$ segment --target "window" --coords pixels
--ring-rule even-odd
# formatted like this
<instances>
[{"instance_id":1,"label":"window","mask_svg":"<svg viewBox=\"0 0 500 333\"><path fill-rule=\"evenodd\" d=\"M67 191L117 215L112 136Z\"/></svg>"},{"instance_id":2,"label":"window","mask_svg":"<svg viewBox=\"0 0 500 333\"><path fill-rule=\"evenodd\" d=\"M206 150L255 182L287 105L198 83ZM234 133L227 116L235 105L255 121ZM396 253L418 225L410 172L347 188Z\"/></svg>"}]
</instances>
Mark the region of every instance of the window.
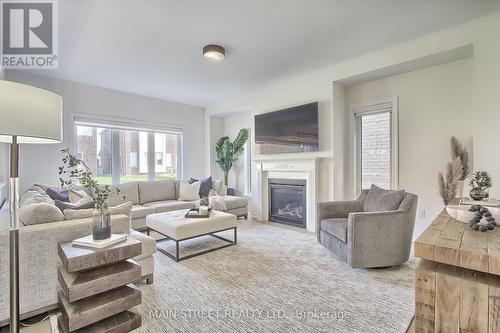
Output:
<instances>
[{"instance_id":1,"label":"window","mask_svg":"<svg viewBox=\"0 0 500 333\"><path fill-rule=\"evenodd\" d=\"M163 165L163 152L156 152L156 166L158 166L162 167Z\"/></svg>"},{"instance_id":2,"label":"window","mask_svg":"<svg viewBox=\"0 0 500 333\"><path fill-rule=\"evenodd\" d=\"M169 131L152 128L134 128L133 124L125 125L121 123L114 126L105 122L101 124L97 121L90 121L86 118L75 116L75 129L76 139L75 143L76 155L84 161L101 184L110 184L117 185L121 183L143 180L166 179L176 179L182 176L179 168L181 157L182 131Z\"/></svg>"},{"instance_id":3,"label":"window","mask_svg":"<svg viewBox=\"0 0 500 333\"><path fill-rule=\"evenodd\" d=\"M363 189L368 189L373 184L386 189L394 189L398 187L397 180L397 111L393 110L394 102L389 102L357 108L355 112L356 126L356 169L357 171L356 184L358 194Z\"/></svg>"},{"instance_id":4,"label":"window","mask_svg":"<svg viewBox=\"0 0 500 333\"><path fill-rule=\"evenodd\" d=\"M119 163L120 167L119 174L120 178L119 182L122 183L130 182L140 180L148 180L148 174L147 169L140 169L141 162L147 165L147 156L144 161L140 161L139 156L145 156L140 154L141 150L142 149L147 151L147 132L126 130L119 130L115 129L114 131L119 137L119 152L120 150ZM146 145L140 143L142 143L146 142Z\"/></svg>"},{"instance_id":5,"label":"window","mask_svg":"<svg viewBox=\"0 0 500 333\"><path fill-rule=\"evenodd\" d=\"M76 131L77 135L76 140L76 156L83 160L89 168L97 180L102 184L112 184L112 174L111 170L112 166L112 159L111 130L99 127L76 126Z\"/></svg>"},{"instance_id":6,"label":"window","mask_svg":"<svg viewBox=\"0 0 500 333\"><path fill-rule=\"evenodd\" d=\"M156 179L164 179L175 178L178 173L178 164L181 140L181 137L177 135L162 133L155 133L154 137L155 145L156 168L155 171L156 175Z\"/></svg>"}]
</instances>

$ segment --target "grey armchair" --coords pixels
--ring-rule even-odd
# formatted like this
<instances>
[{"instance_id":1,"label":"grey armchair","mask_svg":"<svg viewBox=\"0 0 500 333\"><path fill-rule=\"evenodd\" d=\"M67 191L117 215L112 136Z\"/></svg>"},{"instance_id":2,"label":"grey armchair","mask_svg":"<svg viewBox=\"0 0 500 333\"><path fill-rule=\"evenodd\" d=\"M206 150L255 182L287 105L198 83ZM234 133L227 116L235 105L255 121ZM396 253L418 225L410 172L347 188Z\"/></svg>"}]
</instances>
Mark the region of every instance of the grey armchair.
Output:
<instances>
[{"instance_id":1,"label":"grey armchair","mask_svg":"<svg viewBox=\"0 0 500 333\"><path fill-rule=\"evenodd\" d=\"M410 255L418 198L415 194L406 192L398 210L394 211L368 212L363 211L364 203L368 190L363 190L359 198L353 201L318 202L316 229L318 242L334 253L337 258L348 263L352 268L363 268L386 267L401 264L407 261Z\"/></svg>"}]
</instances>

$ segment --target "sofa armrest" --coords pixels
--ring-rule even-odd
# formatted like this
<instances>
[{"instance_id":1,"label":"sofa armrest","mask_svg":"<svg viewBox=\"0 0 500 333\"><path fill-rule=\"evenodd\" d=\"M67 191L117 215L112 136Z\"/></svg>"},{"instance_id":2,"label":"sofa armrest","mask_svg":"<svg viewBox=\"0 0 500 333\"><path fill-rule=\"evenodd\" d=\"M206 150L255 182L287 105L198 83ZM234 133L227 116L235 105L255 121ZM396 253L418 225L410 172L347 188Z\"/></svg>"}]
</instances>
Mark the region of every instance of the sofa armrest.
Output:
<instances>
[{"instance_id":1,"label":"sofa armrest","mask_svg":"<svg viewBox=\"0 0 500 333\"><path fill-rule=\"evenodd\" d=\"M317 205L317 215L319 221L326 218L347 218L350 212L358 212L362 211L362 202L358 200L354 200L352 201L341 201L319 202Z\"/></svg>"},{"instance_id":2,"label":"sofa armrest","mask_svg":"<svg viewBox=\"0 0 500 333\"><path fill-rule=\"evenodd\" d=\"M85 218L26 226L22 226L19 231L20 297L20 312L25 313L57 303L57 289L58 283L57 268L60 261L58 257L58 244L92 234L93 223L92 218ZM0 255L0 321L8 318L9 310L9 273L8 255ZM128 229L129 219L126 215L111 215L112 233L126 233ZM0 253L9 254L9 231L2 231L0 235Z\"/></svg>"},{"instance_id":3,"label":"sofa armrest","mask_svg":"<svg viewBox=\"0 0 500 333\"><path fill-rule=\"evenodd\" d=\"M407 260L410 252L412 227L408 222L406 212L399 210L398 211L366 212L350 213L348 220L348 244L347 259L349 264L353 267L380 267L393 265Z\"/></svg>"},{"instance_id":4,"label":"sofa armrest","mask_svg":"<svg viewBox=\"0 0 500 333\"><path fill-rule=\"evenodd\" d=\"M353 200L351 201L338 201L320 202L317 204L316 225L316 234L319 242L320 232L320 226L321 220L328 218L347 218L350 212L357 212L362 210L362 201L358 200Z\"/></svg>"}]
</instances>

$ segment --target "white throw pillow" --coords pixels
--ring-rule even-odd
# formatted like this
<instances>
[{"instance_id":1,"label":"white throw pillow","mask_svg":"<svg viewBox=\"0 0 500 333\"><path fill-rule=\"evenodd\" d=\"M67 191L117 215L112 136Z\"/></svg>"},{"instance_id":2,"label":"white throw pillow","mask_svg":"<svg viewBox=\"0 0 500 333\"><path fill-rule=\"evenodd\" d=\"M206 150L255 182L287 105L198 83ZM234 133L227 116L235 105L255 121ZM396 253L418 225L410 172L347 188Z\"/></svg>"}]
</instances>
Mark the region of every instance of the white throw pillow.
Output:
<instances>
[{"instance_id":1,"label":"white throw pillow","mask_svg":"<svg viewBox=\"0 0 500 333\"><path fill-rule=\"evenodd\" d=\"M200 181L193 182L195 183L190 184L187 182L182 182L180 183L179 196L178 200L181 201L191 201L198 200L200 199L199 195L199 191L201 183Z\"/></svg>"},{"instance_id":2,"label":"white throw pillow","mask_svg":"<svg viewBox=\"0 0 500 333\"><path fill-rule=\"evenodd\" d=\"M68 198L70 203L76 203L81 199L89 195L82 189L69 188Z\"/></svg>"}]
</instances>

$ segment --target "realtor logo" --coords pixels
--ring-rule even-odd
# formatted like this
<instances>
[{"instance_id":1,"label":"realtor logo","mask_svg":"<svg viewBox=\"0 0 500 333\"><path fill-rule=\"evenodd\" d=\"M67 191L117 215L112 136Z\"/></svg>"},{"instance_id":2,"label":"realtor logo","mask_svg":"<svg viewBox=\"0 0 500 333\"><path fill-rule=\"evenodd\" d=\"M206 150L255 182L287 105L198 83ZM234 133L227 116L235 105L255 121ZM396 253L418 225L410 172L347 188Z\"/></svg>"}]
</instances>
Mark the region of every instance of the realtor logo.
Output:
<instances>
[{"instance_id":1,"label":"realtor logo","mask_svg":"<svg viewBox=\"0 0 500 333\"><path fill-rule=\"evenodd\" d=\"M57 68L58 35L57 16L57 4L56 0L50 0L42 1L32 0L28 2L20 1L9 1L5 0L1 2L2 34L2 67L6 68L25 69L33 68L40 69L53 69Z\"/></svg>"}]
</instances>

